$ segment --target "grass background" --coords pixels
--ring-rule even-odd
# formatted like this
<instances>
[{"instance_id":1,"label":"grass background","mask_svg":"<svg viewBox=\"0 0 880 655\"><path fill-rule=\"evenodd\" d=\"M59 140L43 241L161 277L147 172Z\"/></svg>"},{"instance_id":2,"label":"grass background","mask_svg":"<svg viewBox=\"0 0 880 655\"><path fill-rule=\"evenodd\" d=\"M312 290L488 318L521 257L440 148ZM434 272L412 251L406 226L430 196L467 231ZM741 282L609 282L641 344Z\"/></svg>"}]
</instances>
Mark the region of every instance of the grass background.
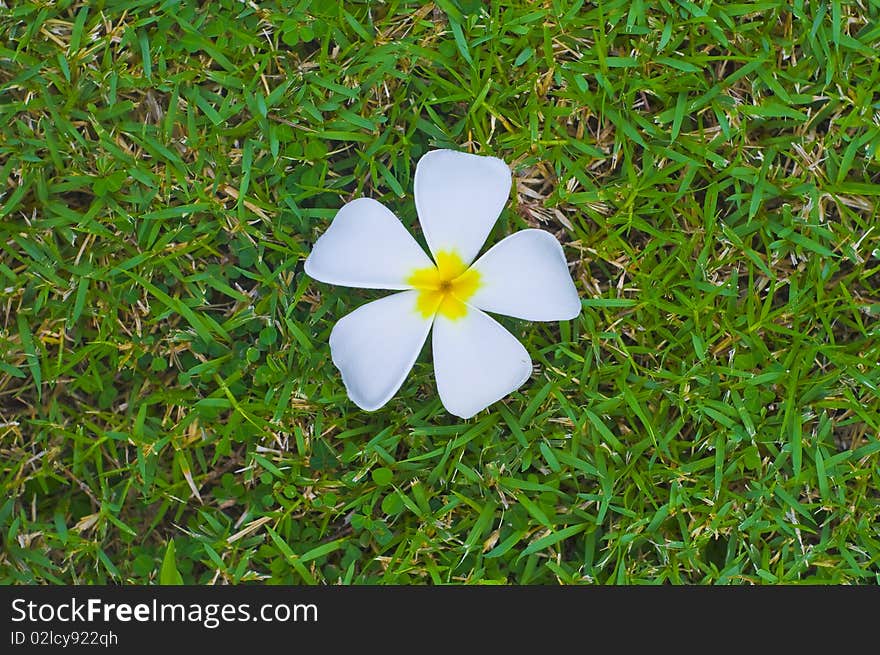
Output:
<instances>
[{"instance_id":1,"label":"grass background","mask_svg":"<svg viewBox=\"0 0 880 655\"><path fill-rule=\"evenodd\" d=\"M8 0L0 6L0 354L0 583L151 583L181 578L188 583L819 583L880 582L880 372L880 226L880 2L858 2L490 2L246 2ZM303 259L343 202L365 194L384 201L418 234L411 181L418 156L437 146L502 156L514 170L514 190L489 243L526 226L551 230L562 242L585 308L578 320L556 324L503 321L532 353L536 372L522 389L469 421L457 421L438 402L427 349L396 397L377 413L360 412L347 398L326 344L334 321L377 294L319 284L303 275Z\"/></svg>"}]
</instances>

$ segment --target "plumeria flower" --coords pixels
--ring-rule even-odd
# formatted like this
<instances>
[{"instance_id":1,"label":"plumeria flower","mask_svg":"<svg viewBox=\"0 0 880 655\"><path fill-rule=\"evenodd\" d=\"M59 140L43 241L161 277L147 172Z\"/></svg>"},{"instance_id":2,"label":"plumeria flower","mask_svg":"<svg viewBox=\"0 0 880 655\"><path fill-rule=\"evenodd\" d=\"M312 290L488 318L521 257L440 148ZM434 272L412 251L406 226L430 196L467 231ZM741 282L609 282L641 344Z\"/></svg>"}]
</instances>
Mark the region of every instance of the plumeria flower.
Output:
<instances>
[{"instance_id":1,"label":"plumeria flower","mask_svg":"<svg viewBox=\"0 0 880 655\"><path fill-rule=\"evenodd\" d=\"M579 314L581 305L560 244L549 232L528 228L505 238L474 261L507 201L511 185L511 171L501 159L440 149L425 154L417 164L414 185L416 210L433 262L390 210L371 198L360 198L343 205L324 234L318 239L306 261L305 270L310 277L326 283L360 288L402 291L365 304L338 321L330 334L330 351L352 402L368 412L382 407L399 389L432 331L433 360L439 397L448 412L467 419L520 387L532 373L531 357L521 343L485 311L533 321L571 320Z\"/></svg>"}]
</instances>

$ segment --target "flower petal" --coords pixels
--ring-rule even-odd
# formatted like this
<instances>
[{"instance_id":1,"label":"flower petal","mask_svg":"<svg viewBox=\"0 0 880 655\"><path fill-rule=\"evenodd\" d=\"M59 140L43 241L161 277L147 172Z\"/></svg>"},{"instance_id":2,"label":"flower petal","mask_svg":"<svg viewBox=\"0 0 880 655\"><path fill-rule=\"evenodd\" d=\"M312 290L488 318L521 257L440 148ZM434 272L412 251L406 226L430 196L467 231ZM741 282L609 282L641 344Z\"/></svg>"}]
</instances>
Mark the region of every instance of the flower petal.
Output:
<instances>
[{"instance_id":1,"label":"flower petal","mask_svg":"<svg viewBox=\"0 0 880 655\"><path fill-rule=\"evenodd\" d=\"M480 285L468 301L472 305L486 311L534 321L551 321L572 319L580 313L581 303L570 275L562 248L554 236L548 232L536 229L527 229L513 234L496 244L474 263L471 268L479 273Z\"/></svg>"},{"instance_id":2,"label":"flower petal","mask_svg":"<svg viewBox=\"0 0 880 655\"><path fill-rule=\"evenodd\" d=\"M363 410L372 411L381 407L396 393L411 369L426 339L431 326L432 317L424 318L416 309L418 291L405 291L365 304L338 321L331 332L329 343L333 362L340 371L350 399Z\"/></svg>"},{"instance_id":3,"label":"flower petal","mask_svg":"<svg viewBox=\"0 0 880 655\"><path fill-rule=\"evenodd\" d=\"M511 174L507 165L499 158L480 156L449 150L437 150L426 153L417 164L414 185L414 193L419 220L430 250L436 257L439 252L455 252L466 265L471 263L483 245L508 198L511 185Z\"/></svg>"},{"instance_id":4,"label":"flower petal","mask_svg":"<svg viewBox=\"0 0 880 655\"><path fill-rule=\"evenodd\" d=\"M330 226L317 241L305 263L305 273L315 279L327 283L352 287L382 289L407 289L412 287L406 280L413 270L434 266L426 254L393 213L379 202L370 198L359 198L348 203L339 210Z\"/></svg>"},{"instance_id":5,"label":"flower petal","mask_svg":"<svg viewBox=\"0 0 880 655\"><path fill-rule=\"evenodd\" d=\"M470 307L465 316L457 319L449 319L440 314L435 317L432 340L435 373L439 395L444 406L451 413L462 418L469 418L521 386L530 376L532 369L529 354L518 340L491 317L477 309Z\"/></svg>"}]
</instances>

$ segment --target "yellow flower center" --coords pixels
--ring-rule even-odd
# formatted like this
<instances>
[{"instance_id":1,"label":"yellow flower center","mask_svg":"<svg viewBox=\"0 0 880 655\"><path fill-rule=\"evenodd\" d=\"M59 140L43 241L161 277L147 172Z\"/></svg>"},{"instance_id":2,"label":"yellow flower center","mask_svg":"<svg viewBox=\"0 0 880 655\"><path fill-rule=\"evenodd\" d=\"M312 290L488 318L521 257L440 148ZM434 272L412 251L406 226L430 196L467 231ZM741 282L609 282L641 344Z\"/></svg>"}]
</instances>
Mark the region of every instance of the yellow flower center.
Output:
<instances>
[{"instance_id":1,"label":"yellow flower center","mask_svg":"<svg viewBox=\"0 0 880 655\"><path fill-rule=\"evenodd\" d=\"M420 292L417 301L417 309L425 319L438 313L452 320L464 317L467 313L465 301L473 295L480 285L480 275L478 271L468 268L456 253L441 251L436 254L436 266L414 270L406 281Z\"/></svg>"}]
</instances>

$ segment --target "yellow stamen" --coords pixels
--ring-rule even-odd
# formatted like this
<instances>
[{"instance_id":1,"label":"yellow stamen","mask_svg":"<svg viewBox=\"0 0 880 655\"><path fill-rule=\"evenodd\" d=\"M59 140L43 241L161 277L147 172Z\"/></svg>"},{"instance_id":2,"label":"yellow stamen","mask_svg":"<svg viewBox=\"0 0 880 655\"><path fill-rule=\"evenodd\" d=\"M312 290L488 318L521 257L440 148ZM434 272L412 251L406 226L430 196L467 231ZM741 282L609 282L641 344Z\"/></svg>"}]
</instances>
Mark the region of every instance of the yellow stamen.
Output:
<instances>
[{"instance_id":1,"label":"yellow stamen","mask_svg":"<svg viewBox=\"0 0 880 655\"><path fill-rule=\"evenodd\" d=\"M474 294L480 285L480 275L478 271L468 268L455 252L440 251L436 255L436 266L414 270L407 282L420 292L417 301L417 309L426 319L438 313L447 318L454 320L464 317L467 313L466 301Z\"/></svg>"}]
</instances>

